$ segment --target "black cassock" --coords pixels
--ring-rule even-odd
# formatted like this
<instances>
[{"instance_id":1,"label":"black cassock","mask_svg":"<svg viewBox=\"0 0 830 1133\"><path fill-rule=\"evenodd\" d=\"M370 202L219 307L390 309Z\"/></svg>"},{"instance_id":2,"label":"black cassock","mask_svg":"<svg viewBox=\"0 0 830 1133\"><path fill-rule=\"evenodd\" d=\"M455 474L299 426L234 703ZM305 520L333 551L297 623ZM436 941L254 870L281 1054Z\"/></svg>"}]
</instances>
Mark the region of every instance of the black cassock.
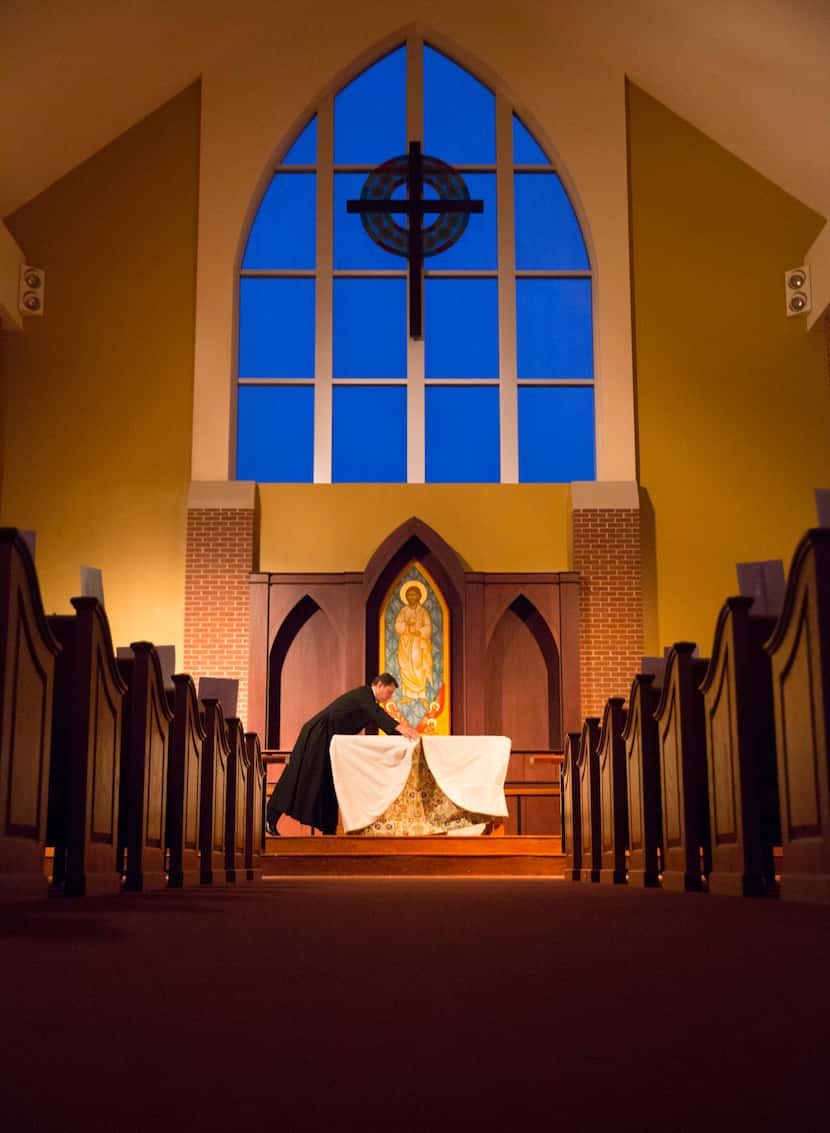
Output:
<instances>
[{"instance_id":1,"label":"black cassock","mask_svg":"<svg viewBox=\"0 0 830 1133\"><path fill-rule=\"evenodd\" d=\"M356 734L371 724L390 734L396 734L397 722L383 710L375 700L371 686L364 685L342 694L302 726L289 762L269 801L268 813L271 820L278 813L284 813L327 834L336 833L338 806L333 780L329 750L331 738L336 734Z\"/></svg>"}]
</instances>

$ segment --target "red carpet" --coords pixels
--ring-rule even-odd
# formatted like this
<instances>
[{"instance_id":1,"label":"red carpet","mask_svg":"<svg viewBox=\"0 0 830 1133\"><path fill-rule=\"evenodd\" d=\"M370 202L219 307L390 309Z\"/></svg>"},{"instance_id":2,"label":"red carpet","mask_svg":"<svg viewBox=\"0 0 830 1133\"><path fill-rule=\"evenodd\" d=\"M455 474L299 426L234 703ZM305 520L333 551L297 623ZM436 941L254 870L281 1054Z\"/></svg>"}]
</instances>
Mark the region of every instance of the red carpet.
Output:
<instances>
[{"instance_id":1,"label":"red carpet","mask_svg":"<svg viewBox=\"0 0 830 1133\"><path fill-rule=\"evenodd\" d=\"M551 880L341 879L265 883L233 891L207 891L53 901L1 909L3 1127L7 1130L360 1130L694 1130L816 1130L828 1127L830 909L765 901L618 890Z\"/></svg>"}]
</instances>

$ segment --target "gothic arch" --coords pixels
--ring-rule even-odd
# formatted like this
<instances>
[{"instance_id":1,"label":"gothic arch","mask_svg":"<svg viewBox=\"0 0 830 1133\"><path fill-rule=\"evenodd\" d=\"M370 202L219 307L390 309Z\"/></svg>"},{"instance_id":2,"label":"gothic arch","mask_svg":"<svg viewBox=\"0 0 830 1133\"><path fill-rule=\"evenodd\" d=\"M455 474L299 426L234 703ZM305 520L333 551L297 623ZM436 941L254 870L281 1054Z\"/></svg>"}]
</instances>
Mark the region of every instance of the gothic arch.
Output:
<instances>
[{"instance_id":1,"label":"gothic arch","mask_svg":"<svg viewBox=\"0 0 830 1133\"><path fill-rule=\"evenodd\" d=\"M540 700L544 703L546 746L555 751L562 748L562 691L560 654L555 638L546 621L537 608L524 594L520 594L505 609L495 625L487 644L485 667L488 731L504 728L502 721L503 701L516 705L523 704L522 712L528 712L532 717L536 708L536 719L541 721ZM529 634L538 649L544 669L540 669L526 650L527 638L520 635ZM533 697L524 696L524 685L529 678L538 686ZM505 653L509 653L508 662L517 661L514 670L504 670ZM518 629L515 618L522 628Z\"/></svg>"},{"instance_id":2,"label":"gothic arch","mask_svg":"<svg viewBox=\"0 0 830 1133\"><path fill-rule=\"evenodd\" d=\"M464 565L452 547L428 525L416 517L412 517L390 534L373 555L364 573L364 587L366 680L370 680L376 673L378 664L378 623L381 605L390 585L412 560L417 559L425 566L441 590L450 612L450 661L454 691L452 704L460 707L464 702ZM460 709L452 708L453 717Z\"/></svg>"},{"instance_id":3,"label":"gothic arch","mask_svg":"<svg viewBox=\"0 0 830 1133\"><path fill-rule=\"evenodd\" d=\"M294 736L283 735L296 721L286 719L283 679L288 661L289 666L292 650L300 637L315 617L319 619L318 636L324 639L334 637L334 630L330 618L315 600L306 594L294 606L285 617L276 634L270 652L268 691L268 724L267 747L272 748L286 747ZM326 658L316 656L320 653L312 641L308 669L311 677L316 680L319 676L318 663Z\"/></svg>"}]
</instances>

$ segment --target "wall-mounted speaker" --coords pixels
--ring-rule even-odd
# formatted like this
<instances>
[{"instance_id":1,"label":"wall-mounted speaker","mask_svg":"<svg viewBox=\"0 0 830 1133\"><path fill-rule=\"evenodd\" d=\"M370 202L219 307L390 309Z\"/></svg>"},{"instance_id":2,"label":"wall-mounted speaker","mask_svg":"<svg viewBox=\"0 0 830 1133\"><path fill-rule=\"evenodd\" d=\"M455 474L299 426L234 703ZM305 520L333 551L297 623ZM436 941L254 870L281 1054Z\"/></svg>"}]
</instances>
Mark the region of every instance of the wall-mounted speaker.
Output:
<instances>
[{"instance_id":1,"label":"wall-mounted speaker","mask_svg":"<svg viewBox=\"0 0 830 1133\"><path fill-rule=\"evenodd\" d=\"M45 286L45 271L28 265L21 265L19 285L19 308L21 313L26 316L42 316L44 312Z\"/></svg>"},{"instance_id":2,"label":"wall-mounted speaker","mask_svg":"<svg viewBox=\"0 0 830 1133\"><path fill-rule=\"evenodd\" d=\"M810 278L810 270L808 266L802 266L785 271L785 293L786 313L788 317L809 313L812 306L812 300Z\"/></svg>"}]
</instances>

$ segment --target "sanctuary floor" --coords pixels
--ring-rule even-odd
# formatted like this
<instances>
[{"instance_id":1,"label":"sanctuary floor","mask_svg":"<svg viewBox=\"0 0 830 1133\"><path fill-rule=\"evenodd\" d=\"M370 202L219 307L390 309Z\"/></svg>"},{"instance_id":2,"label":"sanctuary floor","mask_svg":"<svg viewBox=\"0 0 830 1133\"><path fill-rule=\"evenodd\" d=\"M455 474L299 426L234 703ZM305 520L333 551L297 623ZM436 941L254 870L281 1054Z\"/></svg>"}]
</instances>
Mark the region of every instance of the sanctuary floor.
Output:
<instances>
[{"instance_id":1,"label":"sanctuary floor","mask_svg":"<svg viewBox=\"0 0 830 1133\"><path fill-rule=\"evenodd\" d=\"M616 889L544 878L333 878L276 880L236 888L37 902L0 907L2 1121L7 1130L264 1130L269 1131L550 1130L816 1130L827 1128L827 1068L830 1063L830 908L761 900Z\"/></svg>"}]
</instances>

